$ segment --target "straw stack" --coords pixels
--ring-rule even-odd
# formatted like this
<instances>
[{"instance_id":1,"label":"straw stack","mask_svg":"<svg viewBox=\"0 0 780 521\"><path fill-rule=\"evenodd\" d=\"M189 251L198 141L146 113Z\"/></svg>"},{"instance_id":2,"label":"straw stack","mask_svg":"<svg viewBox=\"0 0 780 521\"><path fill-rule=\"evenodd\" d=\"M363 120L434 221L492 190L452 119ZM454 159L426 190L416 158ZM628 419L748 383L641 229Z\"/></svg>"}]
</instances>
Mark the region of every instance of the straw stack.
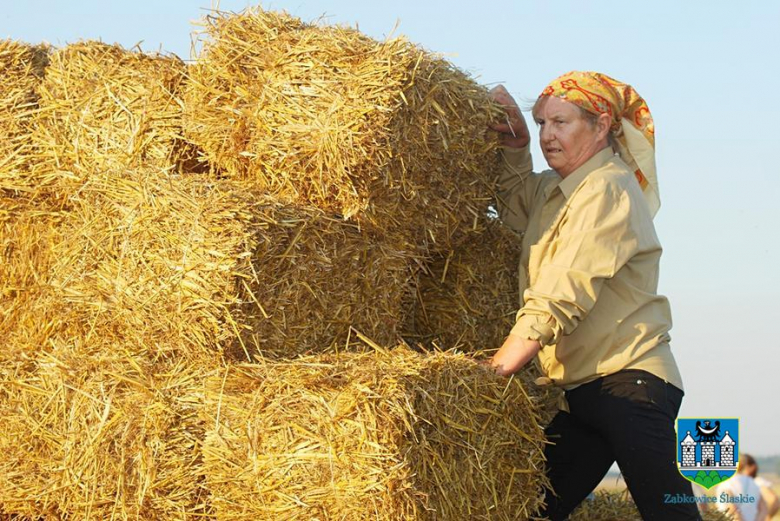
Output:
<instances>
[{"instance_id":1,"label":"straw stack","mask_svg":"<svg viewBox=\"0 0 780 521\"><path fill-rule=\"evenodd\" d=\"M520 242L517 236L498 222L483 218L478 223L477 229L471 232L447 254L438 254L418 272L410 302L406 306L408 310L402 336L409 342L423 346L427 349L456 348L480 357L491 356L503 343L512 328L518 305L518 267L520 252ZM547 425L558 411L562 390L553 386L538 387L534 382L543 373L534 361L518 375L536 406L541 425Z\"/></svg>"},{"instance_id":2,"label":"straw stack","mask_svg":"<svg viewBox=\"0 0 780 521\"><path fill-rule=\"evenodd\" d=\"M51 326L63 323L50 304L58 304L57 300L44 297L48 292L51 270L55 262L52 252L52 245L59 241L59 227L63 217L61 212L47 211L34 204L25 197L0 197L0 340L0 362L7 360L15 361L45 348Z\"/></svg>"},{"instance_id":3,"label":"straw stack","mask_svg":"<svg viewBox=\"0 0 780 521\"><path fill-rule=\"evenodd\" d=\"M161 172L144 171L91 177L68 201L69 211L45 212L36 205L16 204L0 223L0 312L0 418L0 503L7 512L31 517L87 519L183 519L204 511L204 493L200 483L200 443L204 436L197 413L204 377L219 363L215 357L219 332L227 328L221 314L236 283L230 267L241 262L243 229L232 213L238 209L221 192Z\"/></svg>"},{"instance_id":4,"label":"straw stack","mask_svg":"<svg viewBox=\"0 0 780 521\"><path fill-rule=\"evenodd\" d=\"M209 16L205 52L189 73L179 59L130 51L96 42L81 42L52 53L43 83L35 87L46 53L0 63L22 80L0 98L0 123L23 125L9 133L15 146L0 167L0 391L0 506L13 515L82 519L182 519L215 515L221 519L512 519L528 517L538 509L544 480L537 397L527 395L521 379L501 380L463 355L435 353L423 356L403 347L386 352L406 329L420 342L475 347L496 342L512 316L516 243L485 220L496 162L496 143L485 127L497 114L484 89L440 59L398 38L378 43L348 28L312 26L286 15L252 9L238 16ZM257 361L256 365L223 365L236 359ZM195 146L203 147L199 166L192 162Z\"/></svg>"},{"instance_id":5,"label":"straw stack","mask_svg":"<svg viewBox=\"0 0 780 521\"><path fill-rule=\"evenodd\" d=\"M7 274L9 292L22 283L10 279L33 280L40 290L22 304L9 293L7 302L25 316L15 326L7 322L0 332L13 339L15 352L37 352L43 344L36 332L43 330L64 337L85 332L136 348L143 346L156 356L177 357L217 350L247 361L260 354L281 357L342 346L354 329L380 343L395 343L404 317L404 302L417 260L408 250L373 236L352 223L334 219L320 210L282 205L241 184L145 168L118 173L92 174L81 184L71 183L73 194L65 200L69 211L57 213L57 223L35 225L33 212L3 234L8 256L0 271ZM36 274L20 274L35 268Z\"/></svg>"},{"instance_id":6,"label":"straw stack","mask_svg":"<svg viewBox=\"0 0 780 521\"><path fill-rule=\"evenodd\" d=\"M116 171L143 166L173 168L185 161L191 151L183 142L181 124L182 103L178 94L185 77L185 64L176 57L129 51L118 46L92 41L86 41L69 45L52 53L45 79L39 89L40 99L33 141L38 149L36 182L46 184L54 172L61 176L81 178L92 172Z\"/></svg>"},{"instance_id":7,"label":"straw stack","mask_svg":"<svg viewBox=\"0 0 780 521\"><path fill-rule=\"evenodd\" d=\"M242 262L244 230L234 212L241 210L221 191L152 169L91 176L67 200L68 211L49 211L18 198L0 214L0 418L0 504L6 512L32 519L188 519L202 514L207 507L199 463L204 432L198 417L204 379L216 365L217 340L227 328L224 312L236 283L231 267Z\"/></svg>"},{"instance_id":8,"label":"straw stack","mask_svg":"<svg viewBox=\"0 0 780 521\"><path fill-rule=\"evenodd\" d=\"M192 68L186 90L185 133L205 154L205 158L231 178L249 179L284 202L308 204L344 217L356 216L380 230L401 229L417 244L447 249L450 239L484 213L491 200L497 141L487 132L487 124L497 116L496 108L488 100L486 90L449 64L399 38L377 42L350 28L310 25L288 15L255 8L238 15L217 14L206 18L206 40L198 61Z\"/></svg>"},{"instance_id":9,"label":"straw stack","mask_svg":"<svg viewBox=\"0 0 780 521\"><path fill-rule=\"evenodd\" d=\"M10 40L0 40L0 77L3 83L0 92L0 160L0 196L4 191L9 194L29 190L29 162L32 155L30 136L31 115L37 106L36 87L41 81L48 58L48 48L44 46L33 46Z\"/></svg>"},{"instance_id":10,"label":"straw stack","mask_svg":"<svg viewBox=\"0 0 780 521\"><path fill-rule=\"evenodd\" d=\"M292 362L233 366L207 382L204 413L208 431L204 449L205 475L216 517L223 520L375 519L380 520L415 519L525 519L537 510L544 483L542 454L543 434L521 383L500 378L463 355L447 354L419 355L401 346L395 350L303 358Z\"/></svg>"}]
</instances>

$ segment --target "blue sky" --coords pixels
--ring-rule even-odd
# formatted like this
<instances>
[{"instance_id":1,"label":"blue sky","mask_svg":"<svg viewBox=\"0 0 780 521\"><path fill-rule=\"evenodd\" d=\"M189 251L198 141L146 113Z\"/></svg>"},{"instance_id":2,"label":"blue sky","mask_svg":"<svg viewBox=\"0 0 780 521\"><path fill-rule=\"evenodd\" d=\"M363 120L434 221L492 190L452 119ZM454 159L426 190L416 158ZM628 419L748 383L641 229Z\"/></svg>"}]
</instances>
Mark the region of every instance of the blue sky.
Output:
<instances>
[{"instance_id":1,"label":"blue sky","mask_svg":"<svg viewBox=\"0 0 780 521\"><path fill-rule=\"evenodd\" d=\"M674 317L672 344L687 390L680 416L741 417L741 448L757 454L780 454L776 433L780 428L778 408L780 361L780 246L779 221L780 169L775 153L780 147L780 113L775 95L780 84L780 1L687 1L621 2L597 0L459 2L398 0L393 2L279 0L264 3L265 8L284 9L309 21L324 15L329 22L354 25L379 39L394 30L430 50L446 53L454 63L487 84L504 83L519 100L532 100L552 78L572 69L600 71L633 85L648 102L656 123L658 163L662 206L655 223L664 248L660 290L670 298ZM213 6L208 0L62 1L56 0L7 1L0 12L0 37L61 45L87 37L130 46L142 41L144 50L165 50L186 58L190 56L192 24ZM234 12L254 3L223 0L219 8ZM546 168L535 138L533 145L536 170Z\"/></svg>"}]
</instances>

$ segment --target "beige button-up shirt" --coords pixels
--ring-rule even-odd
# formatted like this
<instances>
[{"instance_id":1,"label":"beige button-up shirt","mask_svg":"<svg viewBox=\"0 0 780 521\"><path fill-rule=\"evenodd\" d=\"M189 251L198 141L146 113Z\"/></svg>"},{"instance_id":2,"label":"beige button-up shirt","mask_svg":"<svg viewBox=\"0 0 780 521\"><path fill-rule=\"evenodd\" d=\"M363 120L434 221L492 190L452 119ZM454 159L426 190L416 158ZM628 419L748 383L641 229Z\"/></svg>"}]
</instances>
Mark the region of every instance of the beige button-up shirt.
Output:
<instances>
[{"instance_id":1,"label":"beige button-up shirt","mask_svg":"<svg viewBox=\"0 0 780 521\"><path fill-rule=\"evenodd\" d=\"M564 179L553 169L534 175L529 149L520 149L503 149L504 167L498 183L499 215L505 224L523 236L520 268L520 308L512 333L530 339L539 340L542 345L538 358L542 371L555 384L568 389L623 369L644 369L683 390L683 383L669 345L672 321L668 300L657 293L661 248L648 207L639 185L626 163L607 146Z\"/></svg>"}]
</instances>

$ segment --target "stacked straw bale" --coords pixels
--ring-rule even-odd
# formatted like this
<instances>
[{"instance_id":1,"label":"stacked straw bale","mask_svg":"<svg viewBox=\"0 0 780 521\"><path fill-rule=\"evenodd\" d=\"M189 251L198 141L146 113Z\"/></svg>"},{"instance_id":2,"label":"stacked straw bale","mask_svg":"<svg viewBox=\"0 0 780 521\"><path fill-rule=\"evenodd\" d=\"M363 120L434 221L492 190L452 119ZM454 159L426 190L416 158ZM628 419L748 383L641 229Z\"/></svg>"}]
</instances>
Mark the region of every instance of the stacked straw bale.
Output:
<instances>
[{"instance_id":1,"label":"stacked straw bale","mask_svg":"<svg viewBox=\"0 0 780 521\"><path fill-rule=\"evenodd\" d=\"M230 306L238 306L238 284L252 244L248 235L250 217L235 201L238 196L187 177L152 169L92 175L67 201L69 210L43 215L33 209L20 213L3 228L3 265L0 275L10 293L4 303L0 332L8 342L8 355L18 357L79 337L87 339L83 348L94 351L89 339L110 339L119 345L148 350L152 357L174 358L213 350L236 337L230 318Z\"/></svg>"},{"instance_id":2,"label":"stacked straw bale","mask_svg":"<svg viewBox=\"0 0 780 521\"><path fill-rule=\"evenodd\" d=\"M44 348L52 326L63 323L64 317L57 317L57 310L49 305L58 301L44 297L48 292L51 269L55 264L51 246L59 240L59 227L63 217L62 213L46 211L33 204L25 197L0 198L0 296L0 361L21 359Z\"/></svg>"},{"instance_id":3,"label":"stacked straw bale","mask_svg":"<svg viewBox=\"0 0 780 521\"><path fill-rule=\"evenodd\" d=\"M33 142L37 149L36 168L36 183L47 185L52 175L81 178L92 172L116 171L144 166L174 168L181 165L193 152L183 141L181 123L182 104L179 95L185 76L186 66L179 58L125 50L121 46L92 41L83 41L52 52L44 81L39 87L40 109L36 116Z\"/></svg>"},{"instance_id":4,"label":"stacked straw bale","mask_svg":"<svg viewBox=\"0 0 780 521\"><path fill-rule=\"evenodd\" d=\"M84 180L68 183L67 210L52 214L58 219L35 224L37 213L22 213L17 223L4 229L4 261L0 276L9 279L2 299L23 315L1 328L16 352L37 351L42 344L37 332L46 330L48 344L77 333L114 338L118 344L147 347L155 356L174 357L216 349L246 361L260 355L291 357L305 352L339 348L355 330L381 343L395 343L405 311L406 293L419 259L408 253L410 249L370 234L353 223L335 219L320 210L280 204L242 184L146 168L114 173L93 173ZM15 287L34 283L38 289L26 300L16 300Z\"/></svg>"},{"instance_id":5,"label":"stacked straw bale","mask_svg":"<svg viewBox=\"0 0 780 521\"><path fill-rule=\"evenodd\" d=\"M76 322L86 331L99 331L102 338L109 335L122 344L152 350L156 356L175 357L220 349L232 342L238 332L230 311L240 304L239 289L241 278L248 275L247 265L252 246L250 231L252 217L243 196L231 187L151 168L132 171L91 175L69 202L70 210L63 226L63 239L53 248L57 263L53 269L52 285Z\"/></svg>"},{"instance_id":6,"label":"stacked straw bale","mask_svg":"<svg viewBox=\"0 0 780 521\"><path fill-rule=\"evenodd\" d=\"M377 235L352 223L335 218L320 210L282 204L258 196L250 207L253 216L252 237L254 245L251 257L250 276L242 281L241 299L244 303L241 309L242 335L230 354L231 358L251 359L257 356L288 358L301 354L338 350L348 344L354 330L384 346L397 342L407 311L405 305L413 276L421 260L401 239L395 240L392 233Z\"/></svg>"},{"instance_id":7,"label":"stacked straw bale","mask_svg":"<svg viewBox=\"0 0 780 521\"><path fill-rule=\"evenodd\" d=\"M105 519L110 518L179 519L204 510L199 461L203 430L198 416L199 392L208 369L217 363L202 352L197 355L183 339L152 328L154 315L133 299L155 268L164 245L178 243L171 236L180 231L178 242L189 240L198 228L160 230L166 224L158 209L156 227L140 218L150 233L161 232L154 241L146 239L118 216L122 209L116 196L112 206L106 202L105 188L96 181L81 193L83 205L70 212L48 212L19 198L0 223L0 336L3 340L0 361L0 503L7 513L31 518ZM175 268L182 265L181 251L169 254L170 274L158 269L155 290L147 288L147 298L155 292L171 297L166 284L183 277ZM128 221L142 207L143 198L126 196ZM188 316L183 312L176 317L161 299L154 302L172 323ZM122 263L122 254L127 265L118 274L110 272L108 258ZM129 282L109 295L106 290L119 279ZM86 286L92 294L79 293ZM201 275L210 275L199 265Z\"/></svg>"},{"instance_id":8,"label":"stacked straw bale","mask_svg":"<svg viewBox=\"0 0 780 521\"><path fill-rule=\"evenodd\" d=\"M9 198L0 215L0 363L0 504L9 515L37 518L105 519L185 519L201 515L207 510L207 493L202 487L201 446L205 434L199 416L204 378L220 363L216 348L229 331L228 307L236 304L239 266L249 257L249 214L243 215L241 206L231 201L241 194L163 170L150 168L123 172L93 173L80 182L62 177L58 187L67 198L67 210L50 211L26 198Z\"/></svg>"},{"instance_id":9,"label":"stacked straw bale","mask_svg":"<svg viewBox=\"0 0 780 521\"><path fill-rule=\"evenodd\" d=\"M383 343L395 343L404 315L401 302L418 263L418 247L394 230L369 229L341 220L316 207L292 205L271 197L254 181L240 181L166 175L178 162L187 173L189 163L181 164L183 151L192 151L181 142L179 89L184 78L183 65L178 59L133 52L96 42L83 42L54 52L43 85L34 141L40 153L36 161L37 185L47 187L46 196L71 214L56 254L61 261L53 284L62 290L64 301L92 327L107 323L122 325L112 333L138 345L173 336L182 337L197 350L216 343L244 359L260 352L283 357L342 344L353 328Z\"/></svg>"},{"instance_id":10,"label":"stacked straw bale","mask_svg":"<svg viewBox=\"0 0 780 521\"><path fill-rule=\"evenodd\" d=\"M521 382L499 378L464 355L446 354L421 355L401 346L395 350L301 358L297 361L233 366L207 383L204 413L208 432L204 447L204 470L215 514L221 520L376 519L525 519L538 509L544 483L542 454L543 434Z\"/></svg>"},{"instance_id":11,"label":"stacked straw bale","mask_svg":"<svg viewBox=\"0 0 780 521\"><path fill-rule=\"evenodd\" d=\"M310 205L346 217L356 216L380 230L402 229L415 244L447 249L450 239L486 212L492 197L492 184L497 158L493 152L498 144L486 126L497 114L484 88L446 62L399 38L377 42L350 28L310 25L286 14L263 11L257 7L236 15L218 14L207 17L205 46L186 86L185 134L204 151L206 160L232 178L249 179L284 202Z\"/></svg>"},{"instance_id":12,"label":"stacked straw bale","mask_svg":"<svg viewBox=\"0 0 780 521\"><path fill-rule=\"evenodd\" d=\"M419 273L415 285L414 300L408 304L411 310L405 329L405 337L414 342L419 342L429 347L436 346L456 347L468 351L493 350L500 347L514 323L514 317L518 307L518 265L520 254L518 237L496 221L483 222L480 230L469 234L449 252L436 255Z\"/></svg>"},{"instance_id":13,"label":"stacked straw bale","mask_svg":"<svg viewBox=\"0 0 780 521\"><path fill-rule=\"evenodd\" d=\"M0 40L0 74L3 84L0 94L0 161L0 196L5 192L9 194L29 190L29 162L33 153L30 139L32 114L37 107L38 96L35 89L42 79L48 59L48 48L44 46L33 46L10 40Z\"/></svg>"},{"instance_id":14,"label":"stacked straw bale","mask_svg":"<svg viewBox=\"0 0 780 521\"><path fill-rule=\"evenodd\" d=\"M244 255L244 229L226 195L165 171L143 170L118 174L93 175L69 198L67 211L46 211L22 198L0 215L0 338L4 339L0 355L0 501L7 513L32 518L109 519L183 519L201 515L207 507L199 461L204 430L198 416L204 379L220 363L215 348L224 325L224 312L236 283L231 269Z\"/></svg>"},{"instance_id":15,"label":"stacked straw bale","mask_svg":"<svg viewBox=\"0 0 780 521\"><path fill-rule=\"evenodd\" d=\"M517 236L498 222L484 218L479 221L478 226L448 253L435 255L417 274L410 300L406 305L407 313L402 335L407 341L427 349L456 348L479 357L490 356L502 345L513 325L518 305L518 267L520 252L520 242ZM542 426L548 424L558 411L562 391L554 386L537 386L534 382L542 373L535 361L518 375L536 406Z\"/></svg>"},{"instance_id":16,"label":"stacked straw bale","mask_svg":"<svg viewBox=\"0 0 780 521\"><path fill-rule=\"evenodd\" d=\"M30 360L2 364L0 387L0 413L3 419L0 441L0 502L7 512L35 519L191 519L208 511L207 494L202 485L201 443L204 437L204 427L199 417L205 380L218 363L205 358L197 362L155 363L142 353L128 351L124 346L89 339L90 347L101 349L91 356L65 346Z\"/></svg>"}]
</instances>

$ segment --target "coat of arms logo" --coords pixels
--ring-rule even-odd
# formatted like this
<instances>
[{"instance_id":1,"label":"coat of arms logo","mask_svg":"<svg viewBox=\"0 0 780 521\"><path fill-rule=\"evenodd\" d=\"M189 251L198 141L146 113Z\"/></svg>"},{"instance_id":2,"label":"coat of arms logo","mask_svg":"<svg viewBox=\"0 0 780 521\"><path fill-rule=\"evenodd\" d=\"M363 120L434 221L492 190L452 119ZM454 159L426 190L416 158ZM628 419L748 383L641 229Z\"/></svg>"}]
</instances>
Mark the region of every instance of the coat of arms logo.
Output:
<instances>
[{"instance_id":1,"label":"coat of arms logo","mask_svg":"<svg viewBox=\"0 0 780 521\"><path fill-rule=\"evenodd\" d=\"M739 425L739 420L735 418L678 418L677 423L677 463L680 473L687 479L709 489L730 478L736 473L738 461Z\"/></svg>"}]
</instances>

